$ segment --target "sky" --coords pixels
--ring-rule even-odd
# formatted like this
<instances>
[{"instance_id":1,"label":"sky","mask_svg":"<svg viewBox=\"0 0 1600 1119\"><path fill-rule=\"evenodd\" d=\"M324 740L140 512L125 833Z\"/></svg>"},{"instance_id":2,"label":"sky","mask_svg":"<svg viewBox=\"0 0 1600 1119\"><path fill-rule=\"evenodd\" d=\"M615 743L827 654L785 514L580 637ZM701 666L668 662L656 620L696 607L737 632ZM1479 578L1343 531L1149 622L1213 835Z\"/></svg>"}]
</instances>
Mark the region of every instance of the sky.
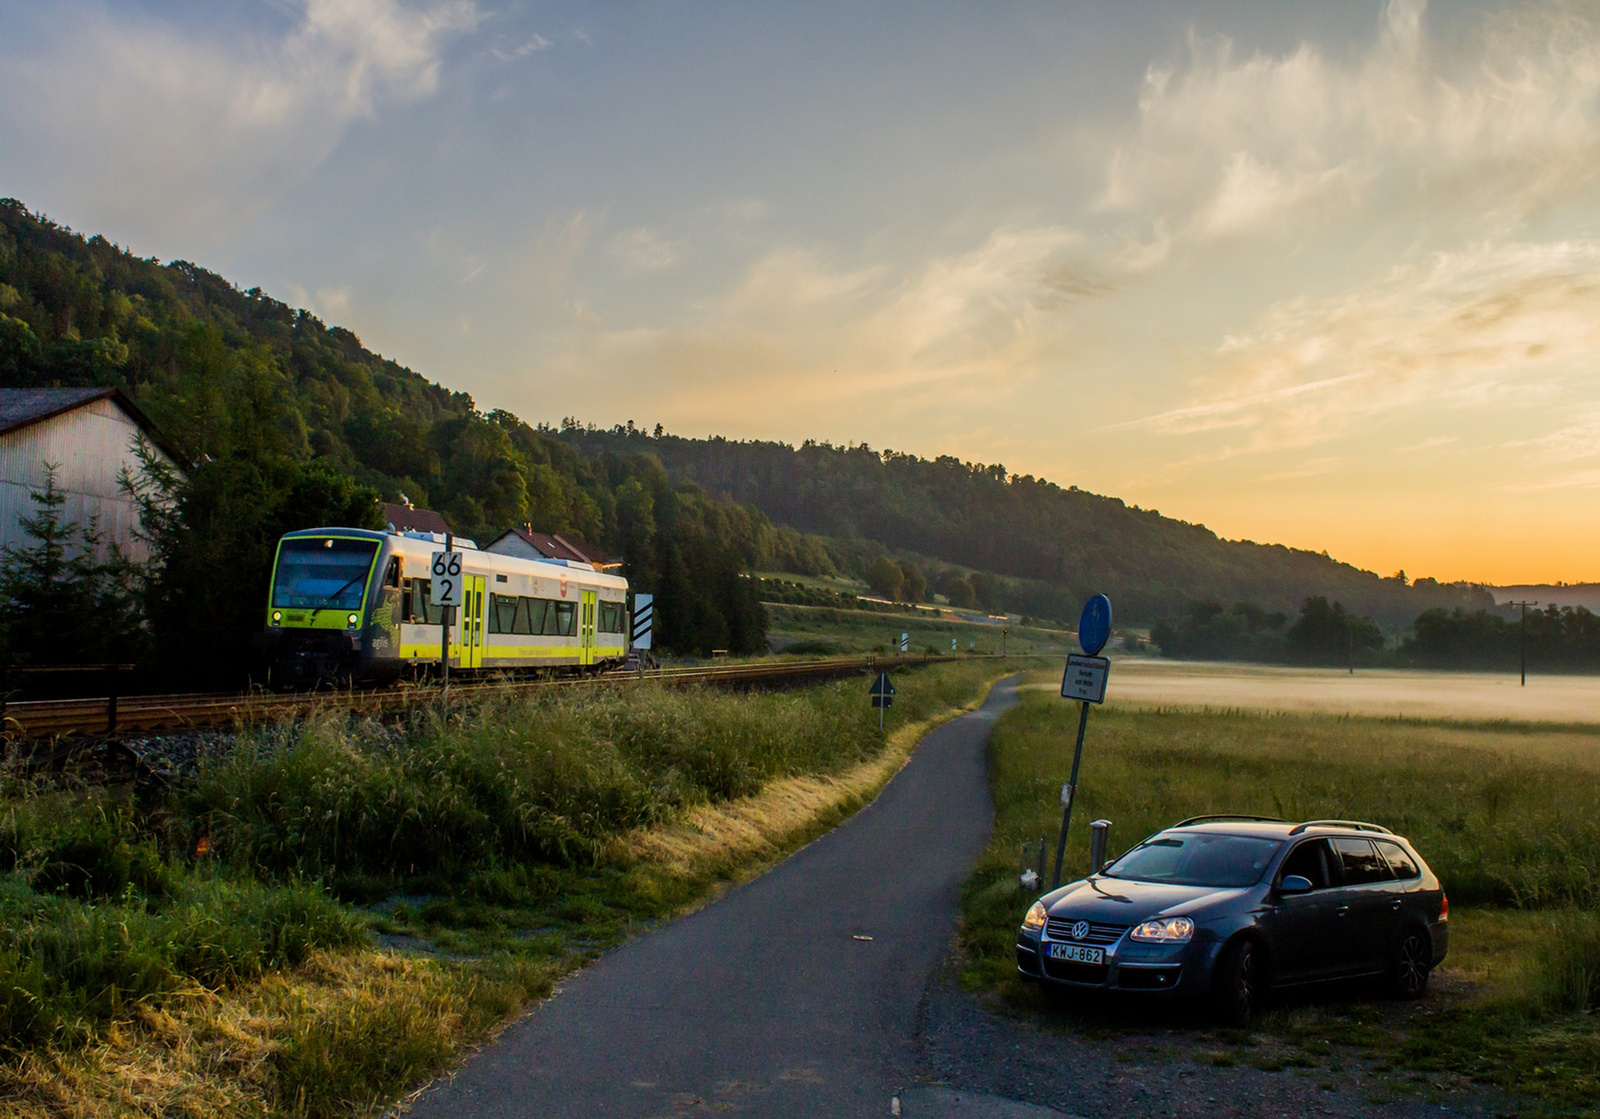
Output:
<instances>
[{"instance_id":1,"label":"sky","mask_svg":"<svg viewBox=\"0 0 1600 1119\"><path fill-rule=\"evenodd\" d=\"M661 424L676 434L847 443L1003 465L1207 526L1224 536L1310 548L1379 572L1496 583L1600 581L1600 9L1591 4L1062 0L1052 3L521 3L516 0L253 0L114 4L0 0L0 194L145 256L190 260L355 331L368 347L528 421Z\"/></svg>"}]
</instances>

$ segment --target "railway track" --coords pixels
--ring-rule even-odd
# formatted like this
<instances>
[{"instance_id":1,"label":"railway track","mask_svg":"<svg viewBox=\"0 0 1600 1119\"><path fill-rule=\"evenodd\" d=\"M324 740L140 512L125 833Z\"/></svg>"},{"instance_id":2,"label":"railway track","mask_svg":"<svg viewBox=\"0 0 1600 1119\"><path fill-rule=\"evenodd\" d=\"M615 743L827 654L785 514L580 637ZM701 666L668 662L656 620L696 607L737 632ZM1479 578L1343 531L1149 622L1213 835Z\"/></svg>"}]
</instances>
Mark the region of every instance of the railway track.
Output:
<instances>
[{"instance_id":1,"label":"railway track","mask_svg":"<svg viewBox=\"0 0 1600 1119\"><path fill-rule=\"evenodd\" d=\"M5 736L15 740L103 737L153 731L252 725L330 711L373 714L439 699L439 688L431 686L291 694L251 693L108 696L8 703L1 709ZM928 654L892 658L868 655L799 661L669 668L552 680L499 680L450 684L451 696L469 696L483 689L519 692L652 681L672 686L700 684L735 687L810 681L865 673L882 666L936 663L952 658Z\"/></svg>"}]
</instances>

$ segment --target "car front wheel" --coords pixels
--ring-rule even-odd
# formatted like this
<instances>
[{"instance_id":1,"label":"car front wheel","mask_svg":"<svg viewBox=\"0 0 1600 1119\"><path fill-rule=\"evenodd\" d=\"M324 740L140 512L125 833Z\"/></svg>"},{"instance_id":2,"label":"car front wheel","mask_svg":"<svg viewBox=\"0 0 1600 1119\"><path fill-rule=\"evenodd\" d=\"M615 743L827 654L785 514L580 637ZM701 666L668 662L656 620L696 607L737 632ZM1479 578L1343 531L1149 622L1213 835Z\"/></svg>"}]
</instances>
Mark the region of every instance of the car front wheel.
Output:
<instances>
[{"instance_id":1,"label":"car front wheel","mask_svg":"<svg viewBox=\"0 0 1600 1119\"><path fill-rule=\"evenodd\" d=\"M1426 989L1431 972L1432 952L1428 939L1420 930L1412 929L1402 934L1395 948L1390 967L1390 984L1393 992L1397 997L1410 1000L1421 997Z\"/></svg>"},{"instance_id":2,"label":"car front wheel","mask_svg":"<svg viewBox=\"0 0 1600 1119\"><path fill-rule=\"evenodd\" d=\"M1228 945L1218 962L1213 976L1212 995L1217 1016L1228 1025L1245 1026L1259 1007L1265 986L1265 961L1261 949L1247 938Z\"/></svg>"}]
</instances>

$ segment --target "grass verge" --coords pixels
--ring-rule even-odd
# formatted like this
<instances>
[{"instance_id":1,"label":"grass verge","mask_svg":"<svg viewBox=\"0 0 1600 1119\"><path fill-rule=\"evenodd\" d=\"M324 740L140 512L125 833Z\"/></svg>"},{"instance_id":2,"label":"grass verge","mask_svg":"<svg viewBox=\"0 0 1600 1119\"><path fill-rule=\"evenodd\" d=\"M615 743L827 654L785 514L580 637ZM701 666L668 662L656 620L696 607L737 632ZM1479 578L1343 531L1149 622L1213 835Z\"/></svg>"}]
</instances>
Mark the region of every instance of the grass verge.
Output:
<instances>
[{"instance_id":1,"label":"grass verge","mask_svg":"<svg viewBox=\"0 0 1600 1119\"><path fill-rule=\"evenodd\" d=\"M42 786L8 774L0 807L0 974L11 1001L0 1003L0 1110L22 1116L325 1116L370 1113L447 1067L560 977L635 932L701 903L728 883L753 874L866 803L896 770L926 726L978 700L1004 665L973 661L900 674L887 732L880 734L862 679L778 694L735 695L637 686L534 697L485 696L444 719L421 706L399 721L323 720L261 732L174 797L141 799L134 791Z\"/></svg>"},{"instance_id":2,"label":"grass verge","mask_svg":"<svg viewBox=\"0 0 1600 1119\"><path fill-rule=\"evenodd\" d=\"M1395 1072L1396 1090L1415 1090L1411 1076L1439 1074L1490 1084L1559 1111L1592 1109L1600 1091L1600 957L1600 787L1594 758L1600 757L1600 728L1413 723L1400 720L1155 708L1112 704L1091 714L1064 878L1086 872L1088 821L1112 819L1114 852L1187 815L1248 811L1290 819L1353 818L1381 822L1412 839L1444 882L1452 903L1452 944L1437 993L1410 1014L1366 992L1331 991L1280 1008L1262 1020L1260 1035L1287 1049L1274 1066L1338 1063L1330 1044L1352 1047ZM1035 851L1042 835L1053 858L1060 813L1058 797L1076 733L1077 707L1036 689L998 723L991 739L991 776L997 815L994 836L963 894L964 985L997 993L1017 1013L1046 1015L1032 990L1015 979L1013 944L1016 924L1029 899L1016 884L1023 844ZM1120 1028L1121 1019L1111 1016L1077 1024L1095 1029ZM1261 1060L1242 1050L1228 1060Z\"/></svg>"}]
</instances>

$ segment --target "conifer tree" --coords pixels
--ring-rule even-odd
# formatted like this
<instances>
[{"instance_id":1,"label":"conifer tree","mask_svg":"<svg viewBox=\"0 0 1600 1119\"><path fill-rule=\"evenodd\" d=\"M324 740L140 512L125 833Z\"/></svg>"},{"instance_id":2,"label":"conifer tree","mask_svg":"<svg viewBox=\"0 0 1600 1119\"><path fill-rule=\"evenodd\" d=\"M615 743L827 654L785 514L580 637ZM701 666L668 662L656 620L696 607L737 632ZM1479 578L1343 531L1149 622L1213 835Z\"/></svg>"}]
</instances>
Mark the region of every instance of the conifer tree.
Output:
<instances>
[{"instance_id":1,"label":"conifer tree","mask_svg":"<svg viewBox=\"0 0 1600 1119\"><path fill-rule=\"evenodd\" d=\"M137 654L142 636L134 586L135 568L113 543L101 558L103 542L96 518L86 524L66 518L67 497L57 487L57 465L47 463L45 488L29 492L36 512L19 520L28 545L7 545L0 554L0 630L4 637L4 660L11 664L105 663L130 659Z\"/></svg>"}]
</instances>

